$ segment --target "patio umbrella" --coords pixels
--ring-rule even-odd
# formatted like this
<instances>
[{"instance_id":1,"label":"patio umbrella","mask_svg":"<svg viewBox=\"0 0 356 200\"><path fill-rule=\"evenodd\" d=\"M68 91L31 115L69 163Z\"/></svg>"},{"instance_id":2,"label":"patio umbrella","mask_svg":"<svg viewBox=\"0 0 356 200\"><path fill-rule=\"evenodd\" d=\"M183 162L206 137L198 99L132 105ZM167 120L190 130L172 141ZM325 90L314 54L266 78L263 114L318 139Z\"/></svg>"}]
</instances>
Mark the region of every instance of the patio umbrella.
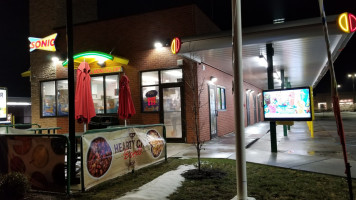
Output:
<instances>
[{"instance_id":1,"label":"patio umbrella","mask_svg":"<svg viewBox=\"0 0 356 200\"><path fill-rule=\"evenodd\" d=\"M127 76L125 75L123 75L120 80L119 85L119 102L118 115L120 119L124 119L125 121L125 127L126 125L126 120L130 118L136 113L135 110L131 95L130 87L129 86L129 82L130 82Z\"/></svg>"},{"instance_id":2,"label":"patio umbrella","mask_svg":"<svg viewBox=\"0 0 356 200\"><path fill-rule=\"evenodd\" d=\"M86 62L82 62L77 69L77 78L75 96L75 118L79 123L83 123L84 121L84 131L86 131L86 124L89 123L92 117L96 116L91 90L91 78L89 74L90 70L89 64Z\"/></svg>"}]
</instances>

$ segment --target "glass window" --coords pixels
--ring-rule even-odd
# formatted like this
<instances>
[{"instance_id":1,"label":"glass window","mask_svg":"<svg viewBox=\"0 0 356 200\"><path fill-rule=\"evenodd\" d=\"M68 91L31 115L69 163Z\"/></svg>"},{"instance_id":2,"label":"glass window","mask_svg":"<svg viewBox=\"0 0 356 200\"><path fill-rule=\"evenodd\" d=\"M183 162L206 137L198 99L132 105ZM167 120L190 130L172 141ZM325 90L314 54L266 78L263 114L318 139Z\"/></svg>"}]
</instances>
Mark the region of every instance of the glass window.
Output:
<instances>
[{"instance_id":1,"label":"glass window","mask_svg":"<svg viewBox=\"0 0 356 200\"><path fill-rule=\"evenodd\" d=\"M91 84L92 96L94 104L96 114L103 114L104 112L104 77L102 76L91 77Z\"/></svg>"},{"instance_id":2,"label":"glass window","mask_svg":"<svg viewBox=\"0 0 356 200\"><path fill-rule=\"evenodd\" d=\"M159 84L158 71L153 71L151 72L142 72L141 77L141 79L142 83L140 83L144 86L151 85L157 85Z\"/></svg>"},{"instance_id":3,"label":"glass window","mask_svg":"<svg viewBox=\"0 0 356 200\"><path fill-rule=\"evenodd\" d=\"M41 97L42 103L42 116L56 116L56 107L55 88L55 81L50 81L46 82L42 82L41 85L41 89L42 99Z\"/></svg>"},{"instance_id":4,"label":"glass window","mask_svg":"<svg viewBox=\"0 0 356 200\"><path fill-rule=\"evenodd\" d=\"M162 70L161 73L161 83L171 83L182 82L182 69L172 69L170 70Z\"/></svg>"},{"instance_id":5,"label":"glass window","mask_svg":"<svg viewBox=\"0 0 356 200\"><path fill-rule=\"evenodd\" d=\"M148 87L142 87L142 104L143 112L150 112L159 111L159 86L150 86Z\"/></svg>"},{"instance_id":6,"label":"glass window","mask_svg":"<svg viewBox=\"0 0 356 200\"><path fill-rule=\"evenodd\" d=\"M58 80L57 83L57 100L58 116L67 116L68 114L69 109L68 94L68 80Z\"/></svg>"},{"instance_id":7,"label":"glass window","mask_svg":"<svg viewBox=\"0 0 356 200\"><path fill-rule=\"evenodd\" d=\"M225 88L217 87L217 99L218 103L217 101L218 109L221 110L226 110L226 99Z\"/></svg>"},{"instance_id":8,"label":"glass window","mask_svg":"<svg viewBox=\"0 0 356 200\"><path fill-rule=\"evenodd\" d=\"M118 111L118 97L119 93L118 88L119 88L118 81L118 75L110 75L105 77L106 99L106 113L117 113Z\"/></svg>"}]
</instances>

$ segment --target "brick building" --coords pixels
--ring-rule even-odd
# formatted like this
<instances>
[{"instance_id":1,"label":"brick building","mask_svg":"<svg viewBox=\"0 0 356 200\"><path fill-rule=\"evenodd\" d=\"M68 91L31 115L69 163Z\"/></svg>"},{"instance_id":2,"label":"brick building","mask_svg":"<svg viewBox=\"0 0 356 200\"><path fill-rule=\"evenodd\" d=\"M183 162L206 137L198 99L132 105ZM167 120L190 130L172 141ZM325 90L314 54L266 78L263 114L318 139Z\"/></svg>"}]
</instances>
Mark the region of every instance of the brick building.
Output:
<instances>
[{"instance_id":1,"label":"brick building","mask_svg":"<svg viewBox=\"0 0 356 200\"><path fill-rule=\"evenodd\" d=\"M200 104L197 115L199 120L200 138L205 141L215 136L220 136L234 131L234 122L232 86L232 75L222 71L215 67L199 63L171 52L169 40L175 37L184 37L219 32L219 28L201 11L194 5L185 6L135 15L120 18L98 21L96 15L96 0L87 1L84 8L81 4L73 5L73 20L75 24L73 28L74 54L92 51L114 56L113 61L106 60L104 65L97 60L90 63L92 70L99 69L103 71L91 75L92 79L92 92L97 116L110 116L117 117L118 85L120 78L123 74L128 76L136 113L132 118L128 120L128 124L148 124L165 123L167 131L167 140L173 142L194 142L194 126L193 101L198 98ZM37 51L31 52L31 84L32 122L40 124L44 127L51 126L58 126L63 128L58 133L68 133L68 86L66 81L68 72L66 67L63 63L66 53L66 30L64 25L65 17L65 5L60 1L50 2L44 1L30 1L30 35L39 38L47 36L53 33L58 33L55 43L57 52ZM244 83L245 126L262 120L262 114L260 89L249 83ZM106 72L110 63L120 67L117 71ZM163 42L163 47L158 49L152 45L157 41ZM83 125L76 123L76 132L83 132ZM49 58L53 56L60 56L60 61L54 62ZM76 66L85 58L75 58ZM153 92L154 101L148 96ZM210 81L213 77L218 79L214 82ZM119 124L124 124L124 120L120 120ZM116 59L122 62L113 63Z\"/></svg>"}]
</instances>

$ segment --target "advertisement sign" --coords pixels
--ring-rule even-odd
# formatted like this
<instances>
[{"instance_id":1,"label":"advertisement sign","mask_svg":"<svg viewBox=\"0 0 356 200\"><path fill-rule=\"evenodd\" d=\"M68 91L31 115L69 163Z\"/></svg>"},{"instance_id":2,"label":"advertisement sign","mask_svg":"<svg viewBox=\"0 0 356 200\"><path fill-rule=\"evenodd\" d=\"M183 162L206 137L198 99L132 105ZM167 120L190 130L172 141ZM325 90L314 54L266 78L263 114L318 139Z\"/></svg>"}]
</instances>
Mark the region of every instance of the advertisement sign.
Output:
<instances>
[{"instance_id":1,"label":"advertisement sign","mask_svg":"<svg viewBox=\"0 0 356 200\"><path fill-rule=\"evenodd\" d=\"M171 45L171 51L174 55L175 54L179 53L181 46L181 42L180 38L176 37L172 40Z\"/></svg>"},{"instance_id":2,"label":"advertisement sign","mask_svg":"<svg viewBox=\"0 0 356 200\"><path fill-rule=\"evenodd\" d=\"M7 118L7 88L0 88L0 119L2 119L6 120Z\"/></svg>"},{"instance_id":3,"label":"advertisement sign","mask_svg":"<svg viewBox=\"0 0 356 200\"><path fill-rule=\"evenodd\" d=\"M270 121L312 121L311 96L310 87L303 87L301 88L296 88L273 90L267 90L263 91L263 98L264 116L265 120Z\"/></svg>"},{"instance_id":4,"label":"advertisement sign","mask_svg":"<svg viewBox=\"0 0 356 200\"><path fill-rule=\"evenodd\" d=\"M1 146L0 158L2 167L0 169L2 173L18 172L23 173L29 178L31 184L31 188L35 190L58 192L65 192L66 187L65 178L65 157L66 139L65 137L53 136L50 137L46 136L7 135L5 136L1 136L0 140Z\"/></svg>"},{"instance_id":5,"label":"advertisement sign","mask_svg":"<svg viewBox=\"0 0 356 200\"><path fill-rule=\"evenodd\" d=\"M338 18L338 22L337 22L339 27L343 32L348 33L352 33L356 31L356 16L350 13L346 12L345 12L341 14L340 14Z\"/></svg>"},{"instance_id":6,"label":"advertisement sign","mask_svg":"<svg viewBox=\"0 0 356 200\"><path fill-rule=\"evenodd\" d=\"M30 42L30 52L31 52L37 49L49 51L56 51L55 44L55 40L57 36L57 33L53 34L43 38L39 38L31 37L28 38Z\"/></svg>"},{"instance_id":7,"label":"advertisement sign","mask_svg":"<svg viewBox=\"0 0 356 200\"><path fill-rule=\"evenodd\" d=\"M163 126L156 126L135 128L119 129L113 131L109 129L105 132L102 131L86 134L82 136L83 151L83 169L84 187L87 188L94 186L105 181L130 172L135 169L141 168L150 164L161 160L165 158L165 141L163 137Z\"/></svg>"}]
</instances>

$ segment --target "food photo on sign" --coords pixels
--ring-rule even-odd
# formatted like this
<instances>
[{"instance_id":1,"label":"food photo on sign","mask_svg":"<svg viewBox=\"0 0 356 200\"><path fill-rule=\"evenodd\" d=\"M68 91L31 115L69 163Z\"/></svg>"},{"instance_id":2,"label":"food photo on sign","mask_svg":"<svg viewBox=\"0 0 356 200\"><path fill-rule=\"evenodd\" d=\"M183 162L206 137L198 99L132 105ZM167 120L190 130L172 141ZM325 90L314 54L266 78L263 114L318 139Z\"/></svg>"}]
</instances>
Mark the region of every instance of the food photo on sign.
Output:
<instances>
[{"instance_id":1,"label":"food photo on sign","mask_svg":"<svg viewBox=\"0 0 356 200\"><path fill-rule=\"evenodd\" d=\"M65 152L66 140L64 137L54 136L50 138L45 137L22 136L19 135L15 136L6 136L5 140L6 144L1 144L7 146L7 167L4 173L19 172L24 174L30 178L31 189L38 190L56 192L65 192L65 169L64 165L65 159ZM4 156L4 152L2 151L2 159Z\"/></svg>"}]
</instances>

